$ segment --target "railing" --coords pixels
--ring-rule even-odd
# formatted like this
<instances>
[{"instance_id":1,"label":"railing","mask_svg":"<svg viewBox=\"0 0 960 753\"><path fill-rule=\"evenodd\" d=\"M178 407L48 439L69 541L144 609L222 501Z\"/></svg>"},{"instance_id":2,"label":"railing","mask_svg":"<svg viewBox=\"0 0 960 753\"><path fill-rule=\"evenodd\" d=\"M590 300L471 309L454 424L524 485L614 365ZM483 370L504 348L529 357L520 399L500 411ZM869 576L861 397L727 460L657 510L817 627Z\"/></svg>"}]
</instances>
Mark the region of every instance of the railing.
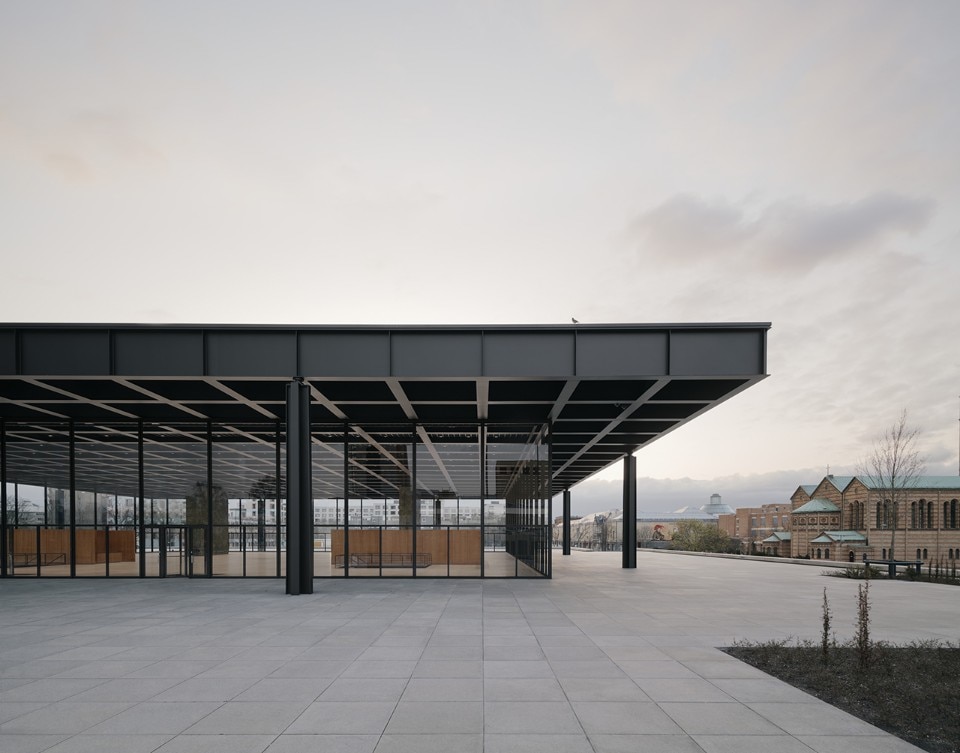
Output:
<instances>
[{"instance_id":1,"label":"railing","mask_svg":"<svg viewBox=\"0 0 960 753\"><path fill-rule=\"evenodd\" d=\"M348 555L338 554L334 559L335 567L340 568L344 567L345 562L349 561L351 567L369 568L374 567L385 568L398 567L427 567L433 564L432 557L429 553L419 553L415 555L411 552L397 553L352 553Z\"/></svg>"}]
</instances>

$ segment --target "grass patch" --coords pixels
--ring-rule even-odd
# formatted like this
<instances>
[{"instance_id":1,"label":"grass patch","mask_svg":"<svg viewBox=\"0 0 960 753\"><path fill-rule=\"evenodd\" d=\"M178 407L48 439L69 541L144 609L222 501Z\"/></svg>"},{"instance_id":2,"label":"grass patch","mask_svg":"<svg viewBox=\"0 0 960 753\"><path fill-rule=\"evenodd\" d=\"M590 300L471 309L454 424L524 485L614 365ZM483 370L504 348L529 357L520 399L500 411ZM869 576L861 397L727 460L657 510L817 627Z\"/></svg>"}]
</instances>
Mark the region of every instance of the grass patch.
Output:
<instances>
[{"instance_id":1,"label":"grass patch","mask_svg":"<svg viewBox=\"0 0 960 753\"><path fill-rule=\"evenodd\" d=\"M861 652L854 642L830 646L826 653L820 643L772 641L761 643L739 643L727 648L726 652L751 665L931 753L960 753L960 645L934 642L917 642L900 646L878 642L870 644L869 661L862 667Z\"/></svg>"}]
</instances>

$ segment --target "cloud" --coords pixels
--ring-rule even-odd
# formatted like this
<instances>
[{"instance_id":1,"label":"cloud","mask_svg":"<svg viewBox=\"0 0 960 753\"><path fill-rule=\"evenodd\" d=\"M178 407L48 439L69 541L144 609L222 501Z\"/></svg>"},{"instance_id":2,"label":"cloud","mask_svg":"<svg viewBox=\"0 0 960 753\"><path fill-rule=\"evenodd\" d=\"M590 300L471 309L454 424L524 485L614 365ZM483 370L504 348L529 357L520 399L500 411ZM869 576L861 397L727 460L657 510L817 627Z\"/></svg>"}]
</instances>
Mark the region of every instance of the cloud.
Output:
<instances>
[{"instance_id":1,"label":"cloud","mask_svg":"<svg viewBox=\"0 0 960 753\"><path fill-rule=\"evenodd\" d=\"M768 207L758 221L765 260L775 265L810 270L823 261L851 254L898 234L915 234L924 228L933 215L935 205L931 199L918 199L883 191L852 202L826 205L819 205L799 200L782 201Z\"/></svg>"},{"instance_id":2,"label":"cloud","mask_svg":"<svg viewBox=\"0 0 960 753\"><path fill-rule=\"evenodd\" d=\"M722 199L709 200L690 194L679 194L639 216L628 228L628 236L640 246L641 253L661 260L683 263L720 257L726 263L738 258L772 269L806 273L827 262L842 259L878 245L896 236L919 233L934 215L935 204L931 199L910 197L890 192L878 192L853 201L829 204L797 199L779 200L749 214L746 204L735 204Z\"/></svg>"},{"instance_id":3,"label":"cloud","mask_svg":"<svg viewBox=\"0 0 960 753\"><path fill-rule=\"evenodd\" d=\"M678 194L659 206L641 215L631 226L629 234L639 236L654 252L679 261L691 260L703 256L712 256L718 251L739 247L746 243L758 228L745 221L742 208L720 199L706 200L692 194Z\"/></svg>"},{"instance_id":4,"label":"cloud","mask_svg":"<svg viewBox=\"0 0 960 753\"><path fill-rule=\"evenodd\" d=\"M700 183L739 182L743 191L759 185L818 186L861 192L892 175L911 191L950 190L955 184L956 138L960 115L956 97L947 96L957 78L959 64L953 32L960 20L960 3L926 3L921 14L912 4L895 2L795 3L773 0L656 3L597 0L591 3L559 2L547 4L550 24L560 44L592 64L611 98L644 114L644 136L664 155L671 171L695 170Z\"/></svg>"}]
</instances>

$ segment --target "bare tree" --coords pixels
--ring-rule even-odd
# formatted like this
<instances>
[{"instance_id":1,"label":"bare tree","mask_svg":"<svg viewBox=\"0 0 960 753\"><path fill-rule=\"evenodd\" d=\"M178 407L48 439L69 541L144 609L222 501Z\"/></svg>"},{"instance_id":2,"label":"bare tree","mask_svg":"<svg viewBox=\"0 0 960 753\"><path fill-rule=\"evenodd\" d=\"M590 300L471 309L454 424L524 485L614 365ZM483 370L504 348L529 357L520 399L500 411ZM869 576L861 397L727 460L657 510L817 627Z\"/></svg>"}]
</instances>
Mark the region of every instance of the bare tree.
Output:
<instances>
[{"instance_id":1,"label":"bare tree","mask_svg":"<svg viewBox=\"0 0 960 753\"><path fill-rule=\"evenodd\" d=\"M907 413L904 409L896 422L879 434L875 440L872 454L858 464L858 474L869 487L879 495L877 507L878 513L877 527L884 525L891 530L889 559L895 559L896 532L901 508L905 510L909 491L918 485L925 471L925 462L916 446L920 430L907 424Z\"/></svg>"}]
</instances>

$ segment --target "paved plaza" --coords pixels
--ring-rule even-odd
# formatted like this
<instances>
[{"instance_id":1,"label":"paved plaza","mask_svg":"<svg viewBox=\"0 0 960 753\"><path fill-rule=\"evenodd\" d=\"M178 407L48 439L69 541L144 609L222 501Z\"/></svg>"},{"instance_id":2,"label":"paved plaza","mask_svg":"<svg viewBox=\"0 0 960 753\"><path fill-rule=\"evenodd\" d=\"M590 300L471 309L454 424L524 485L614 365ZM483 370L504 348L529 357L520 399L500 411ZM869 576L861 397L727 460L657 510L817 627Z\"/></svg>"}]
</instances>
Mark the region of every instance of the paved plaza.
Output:
<instances>
[{"instance_id":1,"label":"paved plaza","mask_svg":"<svg viewBox=\"0 0 960 753\"><path fill-rule=\"evenodd\" d=\"M718 651L737 639L818 637L823 586L827 587L839 639L853 632L857 582L821 577L821 567L640 551L637 570L620 570L618 553L554 553L554 580L318 579L314 596L287 597L281 580L74 580L19 578L0 581L0 753L148 753L296 753L302 751L365 753L547 752L716 753L887 753L917 749ZM887 640L960 639L960 600L957 589L942 585L872 582L874 637Z\"/></svg>"}]
</instances>

